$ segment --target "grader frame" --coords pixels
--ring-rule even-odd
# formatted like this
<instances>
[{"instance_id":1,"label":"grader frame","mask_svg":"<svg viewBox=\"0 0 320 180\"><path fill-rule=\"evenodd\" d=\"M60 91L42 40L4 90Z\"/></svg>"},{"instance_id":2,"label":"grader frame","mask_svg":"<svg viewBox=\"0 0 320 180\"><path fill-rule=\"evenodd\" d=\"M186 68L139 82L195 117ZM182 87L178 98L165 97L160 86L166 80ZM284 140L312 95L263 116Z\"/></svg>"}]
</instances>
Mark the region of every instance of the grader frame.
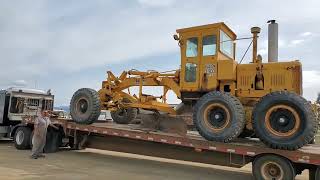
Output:
<instances>
[{"instance_id":1,"label":"grader frame","mask_svg":"<svg viewBox=\"0 0 320 180\"><path fill-rule=\"evenodd\" d=\"M110 71L107 72L108 76L106 81L103 82L102 87L103 87L99 92L101 101L103 106L110 110L115 110L119 108L127 108L129 107L134 108L151 109L169 113L172 114L176 114L176 111L170 106L165 102L167 101L166 97L167 91L172 90L180 99L181 95L179 85L179 71L175 71L172 73L161 73L153 71L145 72L138 71L134 70L127 71L123 71L121 75L117 77ZM157 97L150 95L143 94L143 86L163 86L163 95ZM139 86L139 95L132 95L129 88L133 86ZM131 102L124 102L123 99L129 100ZM162 102L157 101L157 98L162 99ZM128 92L124 92L125 89L128 89ZM108 98L113 99L110 102Z\"/></svg>"}]
</instances>

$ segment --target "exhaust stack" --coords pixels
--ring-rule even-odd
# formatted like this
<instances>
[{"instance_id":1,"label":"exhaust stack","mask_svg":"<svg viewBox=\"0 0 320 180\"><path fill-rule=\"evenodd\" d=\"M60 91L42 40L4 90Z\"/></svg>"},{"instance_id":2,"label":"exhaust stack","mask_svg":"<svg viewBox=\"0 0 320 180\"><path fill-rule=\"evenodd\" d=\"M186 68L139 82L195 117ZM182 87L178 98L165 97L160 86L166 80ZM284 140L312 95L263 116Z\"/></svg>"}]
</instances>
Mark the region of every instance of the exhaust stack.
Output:
<instances>
[{"instance_id":1,"label":"exhaust stack","mask_svg":"<svg viewBox=\"0 0 320 180\"><path fill-rule=\"evenodd\" d=\"M277 24L275 20L270 20L266 23L269 23L268 28L268 62L278 62L278 22Z\"/></svg>"}]
</instances>

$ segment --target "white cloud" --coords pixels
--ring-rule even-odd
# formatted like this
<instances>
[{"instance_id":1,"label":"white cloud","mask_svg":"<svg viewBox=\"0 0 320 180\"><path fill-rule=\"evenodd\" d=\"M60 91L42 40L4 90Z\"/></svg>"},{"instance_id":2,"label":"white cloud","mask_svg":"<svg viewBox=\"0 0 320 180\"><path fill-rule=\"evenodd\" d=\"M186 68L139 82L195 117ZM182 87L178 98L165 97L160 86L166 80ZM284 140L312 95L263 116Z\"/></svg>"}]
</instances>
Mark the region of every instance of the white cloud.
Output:
<instances>
[{"instance_id":1,"label":"white cloud","mask_svg":"<svg viewBox=\"0 0 320 180\"><path fill-rule=\"evenodd\" d=\"M289 47L292 46L296 46L303 43L305 40L301 39L298 39L290 41L290 44L288 45Z\"/></svg>"},{"instance_id":2,"label":"white cloud","mask_svg":"<svg viewBox=\"0 0 320 180\"><path fill-rule=\"evenodd\" d=\"M138 0L138 1L140 4L152 7L166 7L171 5L176 1L174 0Z\"/></svg>"},{"instance_id":3,"label":"white cloud","mask_svg":"<svg viewBox=\"0 0 320 180\"><path fill-rule=\"evenodd\" d=\"M312 33L310 32L305 32L303 33L302 33L299 35L304 37L312 35Z\"/></svg>"},{"instance_id":4,"label":"white cloud","mask_svg":"<svg viewBox=\"0 0 320 180\"><path fill-rule=\"evenodd\" d=\"M281 48L285 47L287 45L285 40L281 38L279 38L278 43L278 47Z\"/></svg>"},{"instance_id":5,"label":"white cloud","mask_svg":"<svg viewBox=\"0 0 320 180\"><path fill-rule=\"evenodd\" d=\"M258 54L261 54L259 55L264 56L268 54L268 50L265 48L258 50Z\"/></svg>"},{"instance_id":6,"label":"white cloud","mask_svg":"<svg viewBox=\"0 0 320 180\"><path fill-rule=\"evenodd\" d=\"M317 71L303 71L303 93L305 98L312 101L315 101L319 92L320 92L320 73Z\"/></svg>"},{"instance_id":7,"label":"white cloud","mask_svg":"<svg viewBox=\"0 0 320 180\"><path fill-rule=\"evenodd\" d=\"M12 86L23 87L27 86L29 84L24 80L17 80L13 82L12 81Z\"/></svg>"}]
</instances>

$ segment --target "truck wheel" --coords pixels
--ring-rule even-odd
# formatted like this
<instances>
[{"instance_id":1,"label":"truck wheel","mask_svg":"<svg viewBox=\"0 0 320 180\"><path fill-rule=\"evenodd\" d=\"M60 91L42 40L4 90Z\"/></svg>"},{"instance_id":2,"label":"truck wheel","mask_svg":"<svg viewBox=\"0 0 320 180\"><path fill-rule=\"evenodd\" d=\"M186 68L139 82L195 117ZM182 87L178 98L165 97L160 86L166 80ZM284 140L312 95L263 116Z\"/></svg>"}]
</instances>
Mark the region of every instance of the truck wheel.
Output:
<instances>
[{"instance_id":1,"label":"truck wheel","mask_svg":"<svg viewBox=\"0 0 320 180\"><path fill-rule=\"evenodd\" d=\"M115 122L119 124L128 124L133 120L136 118L137 114L137 110L134 108L130 108L126 109L119 109L116 111L114 111L110 113L113 120Z\"/></svg>"},{"instance_id":2,"label":"truck wheel","mask_svg":"<svg viewBox=\"0 0 320 180\"><path fill-rule=\"evenodd\" d=\"M320 178L320 166L319 166L309 169L309 180L319 180Z\"/></svg>"},{"instance_id":3,"label":"truck wheel","mask_svg":"<svg viewBox=\"0 0 320 180\"><path fill-rule=\"evenodd\" d=\"M34 134L34 130L32 130L30 137L29 143L30 145L30 149L34 148L33 147L33 139L32 141Z\"/></svg>"},{"instance_id":4,"label":"truck wheel","mask_svg":"<svg viewBox=\"0 0 320 180\"><path fill-rule=\"evenodd\" d=\"M16 131L15 130L14 139L14 144L17 149L21 150L30 149L30 144L32 137L31 135L32 131L29 127L18 127Z\"/></svg>"},{"instance_id":5,"label":"truck wheel","mask_svg":"<svg viewBox=\"0 0 320 180\"><path fill-rule=\"evenodd\" d=\"M76 123L83 124L91 124L97 120L100 114L100 102L98 93L95 90L87 88L82 88L75 92L71 100L70 105L70 114L72 118Z\"/></svg>"},{"instance_id":6,"label":"truck wheel","mask_svg":"<svg viewBox=\"0 0 320 180\"><path fill-rule=\"evenodd\" d=\"M295 150L310 142L314 137L316 133L317 129L317 122L310 103L300 96L294 93L283 91L273 92L261 98L261 99L256 105L253 110L253 127L258 137L268 146L276 149Z\"/></svg>"},{"instance_id":7,"label":"truck wheel","mask_svg":"<svg viewBox=\"0 0 320 180\"><path fill-rule=\"evenodd\" d=\"M46 144L44 148L44 152L47 153L53 153L58 151L60 146L61 146L62 142L62 133L58 131L60 130L55 130L51 128L48 128L46 139Z\"/></svg>"},{"instance_id":8,"label":"truck wheel","mask_svg":"<svg viewBox=\"0 0 320 180\"><path fill-rule=\"evenodd\" d=\"M76 146L74 143L74 137L70 136L69 135L68 140L69 138L68 145L71 149L76 149L75 145Z\"/></svg>"},{"instance_id":9,"label":"truck wheel","mask_svg":"<svg viewBox=\"0 0 320 180\"><path fill-rule=\"evenodd\" d=\"M253 163L252 167L252 171L254 178L258 180L263 179L268 180L266 179L279 180L291 180L295 178L296 174L292 165L290 161L284 158L274 155L264 155L256 158Z\"/></svg>"},{"instance_id":10,"label":"truck wheel","mask_svg":"<svg viewBox=\"0 0 320 180\"><path fill-rule=\"evenodd\" d=\"M194 124L200 135L206 139L211 141L228 142L237 137L244 130L245 122L244 109L240 101L235 97L227 93L215 91L206 94L199 99L194 108L193 117Z\"/></svg>"}]
</instances>

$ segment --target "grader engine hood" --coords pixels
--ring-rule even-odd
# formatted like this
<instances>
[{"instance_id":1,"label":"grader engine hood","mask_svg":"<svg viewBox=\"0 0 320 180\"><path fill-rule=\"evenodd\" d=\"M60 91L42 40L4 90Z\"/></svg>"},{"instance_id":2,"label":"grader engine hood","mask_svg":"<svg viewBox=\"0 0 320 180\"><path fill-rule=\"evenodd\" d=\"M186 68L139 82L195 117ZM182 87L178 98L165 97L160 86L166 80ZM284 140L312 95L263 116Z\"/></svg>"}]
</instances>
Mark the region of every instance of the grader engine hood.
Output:
<instances>
[{"instance_id":1,"label":"grader engine hood","mask_svg":"<svg viewBox=\"0 0 320 180\"><path fill-rule=\"evenodd\" d=\"M238 88L237 95L244 97L260 97L264 95L273 91L289 91L294 92L302 96L302 67L300 61L293 61L291 62L264 63L261 64L262 66L263 88L257 91L255 84L257 77L257 64L239 64L237 68L237 90Z\"/></svg>"}]
</instances>

